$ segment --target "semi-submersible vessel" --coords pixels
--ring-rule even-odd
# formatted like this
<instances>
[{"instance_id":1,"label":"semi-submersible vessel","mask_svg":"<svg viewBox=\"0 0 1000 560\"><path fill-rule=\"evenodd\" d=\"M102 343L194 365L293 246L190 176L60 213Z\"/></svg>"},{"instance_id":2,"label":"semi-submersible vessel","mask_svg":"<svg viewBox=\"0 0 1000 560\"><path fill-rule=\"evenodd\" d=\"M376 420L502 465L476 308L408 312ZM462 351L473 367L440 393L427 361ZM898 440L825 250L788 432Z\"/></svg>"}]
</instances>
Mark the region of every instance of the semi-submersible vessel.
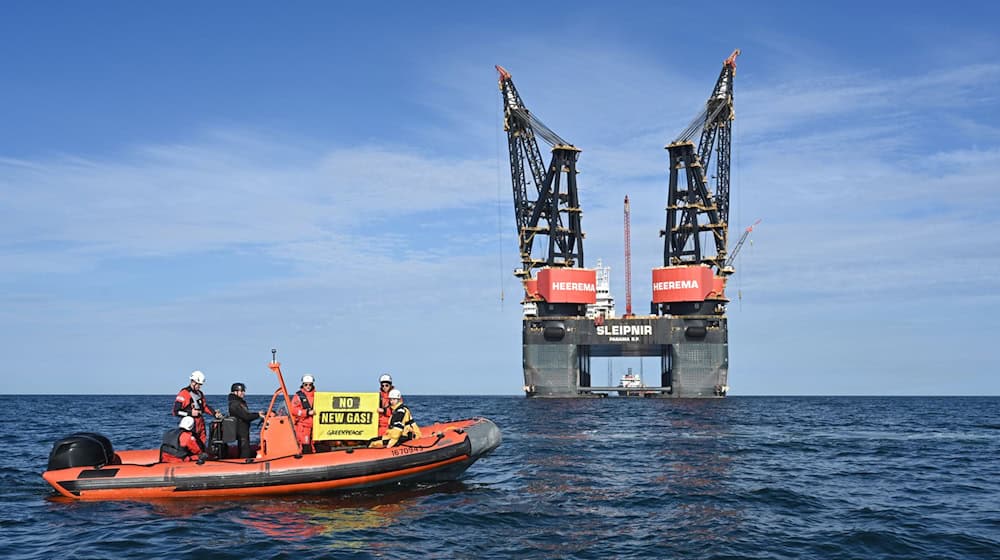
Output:
<instances>
[{"instance_id":1,"label":"semi-submersible vessel","mask_svg":"<svg viewBox=\"0 0 1000 560\"><path fill-rule=\"evenodd\" d=\"M649 316L631 313L630 291L626 314L617 317L608 302L606 268L585 268L576 163L581 150L556 134L526 108L508 71L497 65L508 143L521 264L516 272L524 287L523 346L524 393L529 397L582 397L603 395L618 388L593 385L590 366L592 357L660 357L660 379L643 388L643 396L724 398L728 391L728 341L726 281L733 272L733 259L749 232L749 227L731 252L727 250L730 191L731 124L734 118L733 87L738 49L725 60L715 86L702 111L680 135L666 147L669 155L669 179L662 267L652 269L652 298ZM540 137L551 146L551 160L545 165L536 138ZM626 286L630 287L630 256L626 248ZM706 174L715 154L712 186Z\"/></svg>"}]
</instances>

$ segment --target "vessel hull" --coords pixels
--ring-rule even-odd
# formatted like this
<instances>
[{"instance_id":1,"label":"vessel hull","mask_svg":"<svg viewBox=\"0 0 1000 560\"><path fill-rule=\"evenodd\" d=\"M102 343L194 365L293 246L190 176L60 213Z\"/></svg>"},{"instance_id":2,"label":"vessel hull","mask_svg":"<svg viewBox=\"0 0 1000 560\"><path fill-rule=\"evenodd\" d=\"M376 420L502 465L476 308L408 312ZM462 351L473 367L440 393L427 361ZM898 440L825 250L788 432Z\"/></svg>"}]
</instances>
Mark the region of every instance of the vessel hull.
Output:
<instances>
[{"instance_id":1,"label":"vessel hull","mask_svg":"<svg viewBox=\"0 0 1000 560\"><path fill-rule=\"evenodd\" d=\"M647 382L643 396L670 398L720 398L728 392L728 330L725 316L645 316L597 321L583 317L530 317L523 321L523 367L526 396L541 398L566 398L591 397L600 391L617 391L618 387L596 387L591 381L589 363L591 357L661 357L661 368L659 379Z\"/></svg>"}]
</instances>

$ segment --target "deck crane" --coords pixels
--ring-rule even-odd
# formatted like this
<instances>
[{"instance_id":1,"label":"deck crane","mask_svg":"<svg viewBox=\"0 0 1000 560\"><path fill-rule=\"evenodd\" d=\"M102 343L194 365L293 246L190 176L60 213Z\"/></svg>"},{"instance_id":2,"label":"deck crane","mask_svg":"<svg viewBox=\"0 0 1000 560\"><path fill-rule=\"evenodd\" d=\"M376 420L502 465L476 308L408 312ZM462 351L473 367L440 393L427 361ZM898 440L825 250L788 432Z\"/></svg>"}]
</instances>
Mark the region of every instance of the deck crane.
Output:
<instances>
[{"instance_id":1,"label":"deck crane","mask_svg":"<svg viewBox=\"0 0 1000 560\"><path fill-rule=\"evenodd\" d=\"M523 281L527 301L548 302L546 306L538 308L538 315L566 315L577 316L585 314L585 304L596 302L596 272L584 269L583 234L576 178L576 162L581 150L562 138L543 123L525 107L508 71L497 65L504 112L504 126L508 139L515 214L522 267L514 272ZM552 156L548 166L544 165L536 137L551 145ZM540 236L548 239L539 243L534 243ZM529 179L534 188L528 188Z\"/></svg>"},{"instance_id":2,"label":"deck crane","mask_svg":"<svg viewBox=\"0 0 1000 560\"><path fill-rule=\"evenodd\" d=\"M727 249L730 191L731 124L735 117L733 106L733 84L736 68L736 59L741 50L737 49L724 61L718 78L705 106L677 138L666 147L669 153L669 185L666 226L660 233L664 237L663 268L653 270L653 311L675 314L706 313L703 303L708 299L723 299L727 261ZM713 153L717 151L714 194L710 189L706 172L711 162ZM703 246L702 234L708 234L714 242L714 252ZM701 132L697 147L691 140Z\"/></svg>"},{"instance_id":3,"label":"deck crane","mask_svg":"<svg viewBox=\"0 0 1000 560\"><path fill-rule=\"evenodd\" d=\"M753 224L747 227L741 235L737 243L734 248L729 254L721 273L727 274L731 274L736 271L732 266L745 241L753 230L755 226L759 224L762 220L758 218Z\"/></svg>"}]
</instances>

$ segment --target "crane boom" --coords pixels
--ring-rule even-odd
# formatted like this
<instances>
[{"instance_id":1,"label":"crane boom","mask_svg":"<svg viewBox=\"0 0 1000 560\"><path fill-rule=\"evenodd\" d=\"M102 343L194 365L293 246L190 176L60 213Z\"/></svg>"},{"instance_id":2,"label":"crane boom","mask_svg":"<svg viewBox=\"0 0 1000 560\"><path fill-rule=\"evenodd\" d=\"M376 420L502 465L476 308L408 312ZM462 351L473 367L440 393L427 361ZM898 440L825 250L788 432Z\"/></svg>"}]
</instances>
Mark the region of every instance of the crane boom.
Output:
<instances>
[{"instance_id":1,"label":"crane boom","mask_svg":"<svg viewBox=\"0 0 1000 560\"><path fill-rule=\"evenodd\" d=\"M532 270L544 267L582 268L584 264L583 239L581 216L576 181L576 163L580 150L565 140L545 125L526 108L508 71L497 64L504 112L504 128L507 133L514 198L514 207L522 265L516 274L523 279L532 278ZM552 158L548 165L544 165L536 137L541 138L552 146ZM536 246L535 241L540 236L548 237L547 243ZM535 188L528 189L529 176ZM535 255L536 250L543 254Z\"/></svg>"},{"instance_id":2,"label":"crane boom","mask_svg":"<svg viewBox=\"0 0 1000 560\"><path fill-rule=\"evenodd\" d=\"M731 124L735 115L733 108L733 82L736 66L735 61L741 50L737 49L724 62L719 76L705 106L686 129L667 147L670 153L670 182L667 211L667 225L660 233L665 237L664 250L664 266L705 264L714 267L720 272L725 266L727 249L730 185ZM707 172L713 150L718 152L715 175L716 185L715 193L711 193ZM711 234L715 248L714 256L702 248L701 233ZM701 130L699 145L695 146L691 139Z\"/></svg>"},{"instance_id":3,"label":"crane boom","mask_svg":"<svg viewBox=\"0 0 1000 560\"><path fill-rule=\"evenodd\" d=\"M741 51L736 48L724 63L711 96L706 104L706 111L709 115L704 124L699 145L699 156L705 170L710 167L711 156L716 138L718 139L718 153L715 200L721 222L728 223L730 198L729 179L731 148L731 122L736 118L733 106L733 84L736 68L735 62Z\"/></svg>"},{"instance_id":4,"label":"crane boom","mask_svg":"<svg viewBox=\"0 0 1000 560\"><path fill-rule=\"evenodd\" d=\"M526 227L535 202L529 200L523 162L527 162L537 193L543 181L544 167L541 154L531 126L517 111L525 108L509 73L502 67L497 64L496 68L500 75L500 89L504 98L504 130L507 131L510 151L510 161L514 190L515 218L519 231ZM519 139L516 143L511 138Z\"/></svg>"}]
</instances>

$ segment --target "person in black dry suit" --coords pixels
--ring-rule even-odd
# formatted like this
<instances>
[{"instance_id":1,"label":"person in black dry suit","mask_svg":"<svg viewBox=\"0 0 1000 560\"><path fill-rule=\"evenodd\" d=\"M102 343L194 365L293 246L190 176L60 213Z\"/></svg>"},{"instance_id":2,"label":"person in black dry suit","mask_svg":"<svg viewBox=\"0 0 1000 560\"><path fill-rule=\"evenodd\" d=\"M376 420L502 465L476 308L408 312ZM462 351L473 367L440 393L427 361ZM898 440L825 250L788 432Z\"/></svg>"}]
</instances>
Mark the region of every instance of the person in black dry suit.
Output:
<instances>
[{"instance_id":1,"label":"person in black dry suit","mask_svg":"<svg viewBox=\"0 0 1000 560\"><path fill-rule=\"evenodd\" d=\"M239 458L248 458L253 457L250 442L250 426L253 421L259 419L263 419L265 416L263 410L255 413L249 411L248 406L245 400L246 388L245 384L241 383L233 383L231 387L231 392L228 397L229 411L229 416L236 418L236 432L239 448Z\"/></svg>"}]
</instances>

